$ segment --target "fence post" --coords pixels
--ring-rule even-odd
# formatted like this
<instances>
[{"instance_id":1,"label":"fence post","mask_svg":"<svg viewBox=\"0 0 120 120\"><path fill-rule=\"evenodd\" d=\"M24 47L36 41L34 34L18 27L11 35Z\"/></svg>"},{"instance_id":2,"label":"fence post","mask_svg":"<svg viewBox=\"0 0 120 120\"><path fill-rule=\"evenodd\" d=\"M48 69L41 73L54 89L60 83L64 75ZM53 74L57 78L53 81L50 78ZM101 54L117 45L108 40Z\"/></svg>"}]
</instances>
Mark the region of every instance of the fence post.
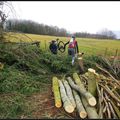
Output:
<instances>
[{"instance_id":1,"label":"fence post","mask_svg":"<svg viewBox=\"0 0 120 120\"><path fill-rule=\"evenodd\" d=\"M108 49L107 47L105 50L104 56L106 57Z\"/></svg>"},{"instance_id":2,"label":"fence post","mask_svg":"<svg viewBox=\"0 0 120 120\"><path fill-rule=\"evenodd\" d=\"M116 49L115 56L116 58L118 55L118 49Z\"/></svg>"},{"instance_id":3,"label":"fence post","mask_svg":"<svg viewBox=\"0 0 120 120\"><path fill-rule=\"evenodd\" d=\"M46 49L46 39L45 41L45 51Z\"/></svg>"}]
</instances>

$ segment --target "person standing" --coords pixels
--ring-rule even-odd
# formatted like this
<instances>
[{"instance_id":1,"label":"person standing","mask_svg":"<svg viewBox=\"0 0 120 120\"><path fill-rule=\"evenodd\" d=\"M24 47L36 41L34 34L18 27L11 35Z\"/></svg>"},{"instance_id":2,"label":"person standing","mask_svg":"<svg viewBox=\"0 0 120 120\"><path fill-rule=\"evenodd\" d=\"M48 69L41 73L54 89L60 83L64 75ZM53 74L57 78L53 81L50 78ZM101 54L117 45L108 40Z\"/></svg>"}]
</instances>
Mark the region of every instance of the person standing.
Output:
<instances>
[{"instance_id":1,"label":"person standing","mask_svg":"<svg viewBox=\"0 0 120 120\"><path fill-rule=\"evenodd\" d=\"M75 56L76 58L78 53L79 53L78 44L76 40L75 36L72 36L69 42L68 49L68 54L72 56L72 65L74 65L75 60Z\"/></svg>"}]
</instances>

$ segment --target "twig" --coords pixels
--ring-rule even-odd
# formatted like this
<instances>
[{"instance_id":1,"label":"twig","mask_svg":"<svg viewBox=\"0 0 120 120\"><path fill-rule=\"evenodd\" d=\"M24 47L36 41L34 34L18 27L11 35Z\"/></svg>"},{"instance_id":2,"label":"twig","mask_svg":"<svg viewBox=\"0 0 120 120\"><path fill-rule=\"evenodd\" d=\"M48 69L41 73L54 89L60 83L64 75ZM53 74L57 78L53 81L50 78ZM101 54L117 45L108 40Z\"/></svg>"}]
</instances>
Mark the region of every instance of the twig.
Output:
<instances>
[{"instance_id":1,"label":"twig","mask_svg":"<svg viewBox=\"0 0 120 120\"><path fill-rule=\"evenodd\" d=\"M108 115L109 120L111 117L111 115L108 104L105 98L103 98L103 99L105 103Z\"/></svg>"},{"instance_id":2,"label":"twig","mask_svg":"<svg viewBox=\"0 0 120 120\"><path fill-rule=\"evenodd\" d=\"M101 86L101 102L103 102L103 88Z\"/></svg>"},{"instance_id":3,"label":"twig","mask_svg":"<svg viewBox=\"0 0 120 120\"><path fill-rule=\"evenodd\" d=\"M104 85L100 84L99 85L104 88L109 95L113 98L115 98L113 99L120 103L120 99L118 99L115 95L109 88L107 85L103 86Z\"/></svg>"},{"instance_id":4,"label":"twig","mask_svg":"<svg viewBox=\"0 0 120 120\"><path fill-rule=\"evenodd\" d=\"M97 86L98 98L98 100L99 104L98 102L99 108L99 110L98 110L100 118L103 118L103 112L102 114L103 108L103 107L101 103L102 103L102 97L98 84L98 82L96 86Z\"/></svg>"},{"instance_id":5,"label":"twig","mask_svg":"<svg viewBox=\"0 0 120 120\"><path fill-rule=\"evenodd\" d=\"M113 116L113 118L117 118L117 115L116 115L114 110L110 102L108 102L109 107Z\"/></svg>"},{"instance_id":6,"label":"twig","mask_svg":"<svg viewBox=\"0 0 120 120\"><path fill-rule=\"evenodd\" d=\"M113 101L110 101L118 117L120 118L120 112L116 105L115 105Z\"/></svg>"},{"instance_id":7,"label":"twig","mask_svg":"<svg viewBox=\"0 0 120 120\"><path fill-rule=\"evenodd\" d=\"M115 81L116 81L116 84L117 82L120 87L120 84L117 79L114 78L109 72L102 68L97 64L96 63L96 67L106 73Z\"/></svg>"}]
</instances>

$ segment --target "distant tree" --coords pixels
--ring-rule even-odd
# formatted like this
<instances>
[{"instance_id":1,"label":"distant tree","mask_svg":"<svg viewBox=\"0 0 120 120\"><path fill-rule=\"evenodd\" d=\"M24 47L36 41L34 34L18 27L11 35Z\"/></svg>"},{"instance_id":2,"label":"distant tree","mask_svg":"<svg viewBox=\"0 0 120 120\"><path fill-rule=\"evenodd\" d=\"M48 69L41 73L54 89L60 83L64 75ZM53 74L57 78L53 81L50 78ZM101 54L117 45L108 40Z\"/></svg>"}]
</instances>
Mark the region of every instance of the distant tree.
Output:
<instances>
[{"instance_id":1,"label":"distant tree","mask_svg":"<svg viewBox=\"0 0 120 120\"><path fill-rule=\"evenodd\" d=\"M6 22L10 12L11 13L14 15L15 15L15 12L14 7L13 7L11 2L7 1L0 1L0 41L4 41L5 39L4 38L6 27ZM9 26L11 26L11 23L9 23Z\"/></svg>"},{"instance_id":2,"label":"distant tree","mask_svg":"<svg viewBox=\"0 0 120 120\"><path fill-rule=\"evenodd\" d=\"M110 30L109 30L106 28L103 29L96 33L100 35L101 35L105 38L112 39L116 39L116 35Z\"/></svg>"},{"instance_id":3,"label":"distant tree","mask_svg":"<svg viewBox=\"0 0 120 120\"><path fill-rule=\"evenodd\" d=\"M7 20L6 24L6 28L7 30L20 32L27 33L38 34L45 35L49 35L54 36L52 35L57 36L68 36L68 34L67 30L63 28L59 28L56 26L52 26L41 24L38 23L30 20L22 20L11 19Z\"/></svg>"},{"instance_id":4,"label":"distant tree","mask_svg":"<svg viewBox=\"0 0 120 120\"><path fill-rule=\"evenodd\" d=\"M4 40L3 39L4 34L3 36L4 27L4 24L6 20L7 16L6 13L3 12L3 9L5 2L1 1L0 4L0 41Z\"/></svg>"}]
</instances>

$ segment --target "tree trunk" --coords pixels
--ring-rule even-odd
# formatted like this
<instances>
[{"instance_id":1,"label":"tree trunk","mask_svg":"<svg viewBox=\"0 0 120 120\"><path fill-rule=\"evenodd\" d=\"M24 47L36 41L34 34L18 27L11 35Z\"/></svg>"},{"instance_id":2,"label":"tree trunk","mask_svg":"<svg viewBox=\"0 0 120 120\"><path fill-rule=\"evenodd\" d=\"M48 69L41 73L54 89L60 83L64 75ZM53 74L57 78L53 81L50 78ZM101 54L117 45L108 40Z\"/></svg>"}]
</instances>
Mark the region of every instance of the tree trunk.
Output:
<instances>
[{"instance_id":1,"label":"tree trunk","mask_svg":"<svg viewBox=\"0 0 120 120\"><path fill-rule=\"evenodd\" d=\"M59 89L59 85L57 77L53 77L52 82L52 89L54 94L55 104L56 107L59 108L62 106L62 103Z\"/></svg>"},{"instance_id":2,"label":"tree trunk","mask_svg":"<svg viewBox=\"0 0 120 120\"><path fill-rule=\"evenodd\" d=\"M79 114L80 117L82 118L86 118L87 117L87 113L84 108L81 100L79 95L78 94L74 89L73 91L74 97L76 101L77 110Z\"/></svg>"},{"instance_id":3,"label":"tree trunk","mask_svg":"<svg viewBox=\"0 0 120 120\"><path fill-rule=\"evenodd\" d=\"M62 81L58 80L60 88L61 97L63 102L63 106L66 112L71 113L74 111L74 108L67 95L63 84Z\"/></svg>"},{"instance_id":4,"label":"tree trunk","mask_svg":"<svg viewBox=\"0 0 120 120\"><path fill-rule=\"evenodd\" d=\"M90 119L100 119L99 115L98 115L96 110L95 107L89 105L88 101L84 98L86 97L81 96L81 99L84 106L87 112L89 120Z\"/></svg>"},{"instance_id":5,"label":"tree trunk","mask_svg":"<svg viewBox=\"0 0 120 120\"><path fill-rule=\"evenodd\" d=\"M67 95L74 108L76 107L76 105L73 95L71 88L66 80L64 80L63 83L66 90Z\"/></svg>"}]
</instances>

